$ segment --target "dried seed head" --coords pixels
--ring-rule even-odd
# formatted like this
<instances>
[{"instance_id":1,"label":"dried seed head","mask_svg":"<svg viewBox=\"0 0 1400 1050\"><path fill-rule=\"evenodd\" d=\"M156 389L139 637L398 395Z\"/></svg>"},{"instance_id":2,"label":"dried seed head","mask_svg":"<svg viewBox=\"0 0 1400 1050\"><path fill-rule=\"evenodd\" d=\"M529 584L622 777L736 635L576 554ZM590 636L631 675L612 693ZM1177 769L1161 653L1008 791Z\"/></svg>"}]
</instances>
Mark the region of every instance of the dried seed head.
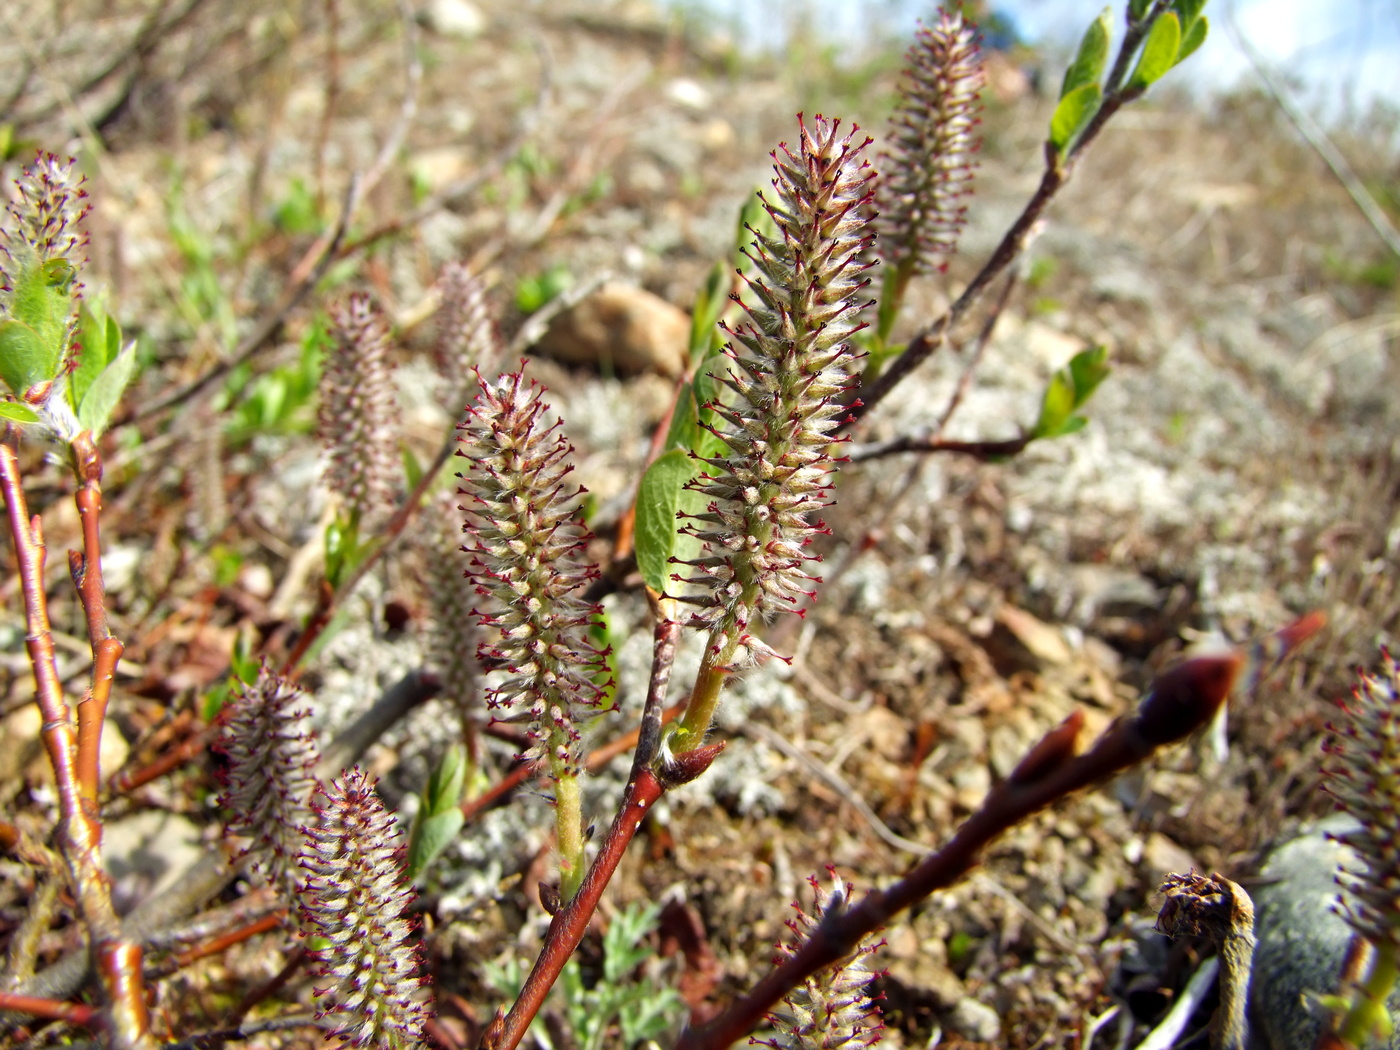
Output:
<instances>
[{"instance_id":1,"label":"dried seed head","mask_svg":"<svg viewBox=\"0 0 1400 1050\"><path fill-rule=\"evenodd\" d=\"M215 749L226 758L218 804L228 815L228 831L253 839L247 850L255 866L293 900L300 878L297 862L305 828L312 816L310 800L317 784L312 771L319 760L304 692L269 669L264 662L255 685L244 685L221 713Z\"/></svg>"},{"instance_id":2,"label":"dried seed head","mask_svg":"<svg viewBox=\"0 0 1400 1050\"><path fill-rule=\"evenodd\" d=\"M327 355L321 383L320 432L326 455L325 479L327 487L341 498L355 521L372 521L388 511L399 470L396 428L398 413L390 375L389 352L391 338L387 324L366 294L357 292L331 310L332 346Z\"/></svg>"},{"instance_id":3,"label":"dried seed head","mask_svg":"<svg viewBox=\"0 0 1400 1050\"><path fill-rule=\"evenodd\" d=\"M784 999L787 1009L767 1017L776 1030L772 1038L764 1040L751 1039L751 1043L761 1043L778 1050L853 1050L878 1043L884 1027L877 999L868 995L868 985L884 973L870 971L864 963L883 943L863 944L846 961L818 972ZM789 942L778 944L778 963L798 952L829 913L847 907L854 886L837 881L834 868L827 868L833 882L831 891L823 890L816 876L808 877L816 905L810 915L796 902L792 903L797 915L785 922L793 936Z\"/></svg>"},{"instance_id":4,"label":"dried seed head","mask_svg":"<svg viewBox=\"0 0 1400 1050\"><path fill-rule=\"evenodd\" d=\"M967 217L963 199L971 194L976 164L972 158L981 145L975 132L985 74L974 25L965 22L960 12L941 11L935 27L921 26L908 53L897 106L892 120L891 147L882 166L884 173L876 192L880 253L891 267L911 274L945 269Z\"/></svg>"},{"instance_id":5,"label":"dried seed head","mask_svg":"<svg viewBox=\"0 0 1400 1050\"><path fill-rule=\"evenodd\" d=\"M711 498L706 511L691 516L681 531L703 541L701 556L681 563L698 571L673 580L706 588L705 593L681 598L700 607L690 624L711 629L713 642L746 660L769 651L749 631L756 621L776 610L794 609L818 579L804 570L816 557L806 550L813 536L827 529L809 516L827 506L833 466L830 431L847 412L843 398L855 383L848 370L851 336L865 326L858 319L869 264L861 259L874 238L865 215L873 173L861 156L869 141L853 142L857 128L842 137L838 123L818 116L810 127L799 118L799 141L795 151L784 145L775 153L774 201L761 198L779 233L772 238L757 234L748 255L757 273L746 279L754 300L744 304L750 320L726 331L733 340L724 350L732 365L719 380L730 395L712 407L722 423L712 431L726 446L725 454L701 459L705 466L689 487Z\"/></svg>"},{"instance_id":6,"label":"dried seed head","mask_svg":"<svg viewBox=\"0 0 1400 1050\"><path fill-rule=\"evenodd\" d=\"M480 380L481 389L464 422L461 454L472 463L461 492L469 497L466 551L471 557L467 572L480 594L493 600L489 611L478 614L481 623L495 632L498 642L480 647L483 660L503 663L511 676L490 694L489 705L528 718L533 745L525 758L548 758L554 775L578 773L579 708L599 708L613 682L605 681L607 651L590 646L587 633L598 621L600 607L583 601L573 592L599 575L596 566L585 564L580 556L591 536L573 514L581 489L567 489L569 447L557 422L546 424L547 408L541 387L513 372L490 383Z\"/></svg>"},{"instance_id":7,"label":"dried seed head","mask_svg":"<svg viewBox=\"0 0 1400 1050\"><path fill-rule=\"evenodd\" d=\"M406 914L415 896L404 880L402 853L392 816L385 811L368 776L357 768L348 771L315 797L316 820L307 829L300 860L304 875L300 896L305 930L310 936L324 939L312 951L318 977L330 979L315 990L320 1003L318 1016L334 1018L336 1035L344 1046L401 1049L418 1046L426 1019L417 953L411 941L413 927Z\"/></svg>"},{"instance_id":8,"label":"dried seed head","mask_svg":"<svg viewBox=\"0 0 1400 1050\"><path fill-rule=\"evenodd\" d=\"M1354 929L1374 945L1400 951L1400 668L1387 650L1382 650L1382 668L1378 675L1360 671L1352 699L1342 705L1346 717L1329 727L1324 770L1329 779L1326 788L1359 823L1358 829L1334 837L1357 852L1359 866L1342 870L1338 880L1347 892L1342 909Z\"/></svg>"}]
</instances>

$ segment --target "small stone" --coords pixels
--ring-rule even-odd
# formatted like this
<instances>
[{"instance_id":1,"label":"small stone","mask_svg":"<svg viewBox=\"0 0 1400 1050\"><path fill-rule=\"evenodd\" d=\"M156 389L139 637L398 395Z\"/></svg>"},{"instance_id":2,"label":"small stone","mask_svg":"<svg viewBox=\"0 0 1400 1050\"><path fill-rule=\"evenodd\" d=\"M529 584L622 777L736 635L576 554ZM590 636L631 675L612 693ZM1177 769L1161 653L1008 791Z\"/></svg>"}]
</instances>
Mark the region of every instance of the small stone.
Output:
<instances>
[{"instance_id":1,"label":"small stone","mask_svg":"<svg viewBox=\"0 0 1400 1050\"><path fill-rule=\"evenodd\" d=\"M424 19L428 27L438 33L463 39L472 39L484 32L487 24L485 16L479 8L468 0L430 0L424 12Z\"/></svg>"},{"instance_id":2,"label":"small stone","mask_svg":"<svg viewBox=\"0 0 1400 1050\"><path fill-rule=\"evenodd\" d=\"M567 363L586 364L627 374L652 372L673 378L685 372L691 319L685 312L648 291L618 282L609 282L555 320L535 348L542 353Z\"/></svg>"},{"instance_id":3,"label":"small stone","mask_svg":"<svg viewBox=\"0 0 1400 1050\"><path fill-rule=\"evenodd\" d=\"M954 1034L971 1041L989 1043L999 1040L1002 1034L999 1015L993 1008L969 997L961 1000L948 1014L945 1019L946 1028Z\"/></svg>"}]
</instances>

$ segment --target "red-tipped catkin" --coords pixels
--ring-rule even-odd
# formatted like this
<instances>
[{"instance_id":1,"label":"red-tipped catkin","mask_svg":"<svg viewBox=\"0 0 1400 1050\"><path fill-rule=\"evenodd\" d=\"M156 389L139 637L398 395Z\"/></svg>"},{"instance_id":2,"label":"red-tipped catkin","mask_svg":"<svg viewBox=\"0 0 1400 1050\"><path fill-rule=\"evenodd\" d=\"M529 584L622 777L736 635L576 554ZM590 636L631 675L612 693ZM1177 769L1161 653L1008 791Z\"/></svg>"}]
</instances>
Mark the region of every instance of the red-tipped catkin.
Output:
<instances>
[{"instance_id":1,"label":"red-tipped catkin","mask_svg":"<svg viewBox=\"0 0 1400 1050\"><path fill-rule=\"evenodd\" d=\"M81 225L90 208L83 186L85 179L74 172L74 160L61 161L52 154L40 153L15 181L19 198L8 202L6 215L0 225L0 302L0 316L7 315L8 296L13 292L19 270L32 264L51 265L61 260L68 265L65 273L52 272L51 277L75 276L76 270L84 261L88 238Z\"/></svg>"},{"instance_id":2,"label":"red-tipped catkin","mask_svg":"<svg viewBox=\"0 0 1400 1050\"><path fill-rule=\"evenodd\" d=\"M762 1043L776 1050L852 1050L877 1044L884 1027L877 999L868 994L868 986L883 974L870 971L864 963L882 943L862 945L844 962L818 972L783 999L786 1009L767 1016L776 1031L772 1039L752 1039L750 1043ZM816 876L808 877L816 905L810 915L795 901L796 916L785 922L793 936L790 942L778 944L777 964L794 955L809 940L829 910L847 907L853 888L851 883L839 884L831 867L832 891L823 891Z\"/></svg>"},{"instance_id":3,"label":"red-tipped catkin","mask_svg":"<svg viewBox=\"0 0 1400 1050\"><path fill-rule=\"evenodd\" d=\"M962 200L971 193L975 167L973 156L981 144L975 132L985 74L974 25L965 22L961 14L941 11L935 27L921 26L907 56L900 96L892 122L890 151L882 156L882 176L876 194L880 254L891 268L911 274L945 269L955 250L968 211Z\"/></svg>"},{"instance_id":4,"label":"red-tipped catkin","mask_svg":"<svg viewBox=\"0 0 1400 1050\"><path fill-rule=\"evenodd\" d=\"M503 664L511 676L488 697L491 707L518 713L529 721L532 746L525 758L547 758L554 775L578 773L579 709L599 708L612 682L603 682L607 653L588 644L588 631L598 620L600 607L583 601L574 592L599 575L596 566L585 564L580 556L591 536L573 514L581 490L567 487L569 445L560 432L560 422L547 423L548 408L541 387L514 372L489 383L484 381L463 425L461 454L472 463L462 494L469 496L466 552L472 556L467 572L480 594L493 600L490 610L479 614L481 623L498 634L498 643L482 646L482 659Z\"/></svg>"},{"instance_id":5,"label":"red-tipped catkin","mask_svg":"<svg viewBox=\"0 0 1400 1050\"><path fill-rule=\"evenodd\" d=\"M439 369L448 379L454 392L463 390L474 367L484 376L494 376L500 366L503 350L488 306L484 282L460 262L450 262L443 267L437 281L442 302L439 335L435 350L435 360Z\"/></svg>"},{"instance_id":6,"label":"red-tipped catkin","mask_svg":"<svg viewBox=\"0 0 1400 1050\"><path fill-rule=\"evenodd\" d=\"M1358 829L1336 837L1358 853L1359 866L1345 870L1338 879L1348 892L1343 908L1354 930L1378 947L1387 945L1392 953L1400 950L1400 667L1388 651L1382 650L1382 670L1376 674L1361 672L1351 700L1342 705L1346 716L1330 727L1325 745L1327 789L1359 823Z\"/></svg>"},{"instance_id":7,"label":"red-tipped catkin","mask_svg":"<svg viewBox=\"0 0 1400 1050\"><path fill-rule=\"evenodd\" d=\"M426 1020L417 952L411 941L413 927L406 914L415 896L404 880L402 853L392 816L385 811L368 776L357 768L346 772L315 798L316 819L307 829L300 860L304 875L300 896L303 918L318 976L329 980L316 986L320 1016L334 1020L334 1033L344 1046L401 1049L417 1046Z\"/></svg>"},{"instance_id":8,"label":"red-tipped catkin","mask_svg":"<svg viewBox=\"0 0 1400 1050\"><path fill-rule=\"evenodd\" d=\"M832 429L845 414L844 397L852 386L850 337L865 326L859 320L868 263L862 260L873 238L866 215L873 173L861 155L871 140L853 141L857 128L842 136L838 123L818 116L810 127L800 119L797 149L783 145L775 153L774 200L759 196L778 229L776 238L757 234L748 255L756 269L747 281L752 298L744 304L750 320L726 331L733 341L723 351L733 365L717 378L729 393L714 409L723 423L712 431L728 446L725 454L701 460L706 465L690 487L711 499L705 512L691 516L682 530L704 542L701 556L683 563L698 571L673 580L705 589L681 599L700 606L690 624L712 630L712 646L735 664L769 650L749 632L751 626L775 610L794 609L818 579L805 571L818 558L806 550L814 535L827 531L823 522L808 517L827 506L834 462L829 449Z\"/></svg>"},{"instance_id":9,"label":"red-tipped catkin","mask_svg":"<svg viewBox=\"0 0 1400 1050\"><path fill-rule=\"evenodd\" d=\"M228 831L252 839L247 851L256 867L293 900L300 878L298 859L306 826L312 818L311 797L317 785L312 771L320 758L310 726L310 711L305 693L263 665L255 685L243 685L221 713L215 749L226 758L218 804L228 815Z\"/></svg>"},{"instance_id":10,"label":"red-tipped catkin","mask_svg":"<svg viewBox=\"0 0 1400 1050\"><path fill-rule=\"evenodd\" d=\"M390 375L389 351L391 340L388 326L368 295L356 292L330 312L332 346L327 355L321 383L319 427L326 455L325 483L338 496L355 521L372 520L389 510L396 479L400 473L395 420L399 417Z\"/></svg>"}]
</instances>

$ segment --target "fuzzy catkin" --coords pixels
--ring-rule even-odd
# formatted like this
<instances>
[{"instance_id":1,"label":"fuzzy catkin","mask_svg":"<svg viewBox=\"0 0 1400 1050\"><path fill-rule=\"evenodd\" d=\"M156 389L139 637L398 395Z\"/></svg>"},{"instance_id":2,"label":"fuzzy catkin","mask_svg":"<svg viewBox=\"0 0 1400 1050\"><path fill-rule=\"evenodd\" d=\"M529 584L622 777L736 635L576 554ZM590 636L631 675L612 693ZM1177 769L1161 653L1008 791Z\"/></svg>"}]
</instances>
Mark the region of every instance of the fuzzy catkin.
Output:
<instances>
[{"instance_id":1,"label":"fuzzy catkin","mask_svg":"<svg viewBox=\"0 0 1400 1050\"><path fill-rule=\"evenodd\" d=\"M311 796L318 785L312 772L320 758L310 725L310 710L305 693L263 664L255 685L242 685L221 713L214 749L226 758L218 804L227 814L228 831L252 839L247 851L254 865L291 900L301 879L297 863L305 828L312 820Z\"/></svg>"},{"instance_id":2,"label":"fuzzy catkin","mask_svg":"<svg viewBox=\"0 0 1400 1050\"><path fill-rule=\"evenodd\" d=\"M756 1041L777 1050L852 1050L872 1046L880 1040L884 1026L877 1000L868 994L868 985L882 974L867 969L866 962L882 943L862 944L847 960L815 973L783 999L785 1008L769 1015L768 1020L775 1030L771 1038ZM824 890L815 876L808 877L815 903L812 915L794 901L795 916L785 922L792 935L790 941L778 944L777 964L796 954L814 933L829 910L847 907L853 890L852 884L836 882L834 869L829 869L834 884L831 891Z\"/></svg>"},{"instance_id":3,"label":"fuzzy catkin","mask_svg":"<svg viewBox=\"0 0 1400 1050\"><path fill-rule=\"evenodd\" d=\"M386 322L367 294L355 293L331 310L332 347L328 352L322 377L319 429L326 455L325 482L328 489L342 500L354 521L374 521L388 512L399 471L396 421L399 415L390 376L389 350L392 339Z\"/></svg>"},{"instance_id":4,"label":"fuzzy catkin","mask_svg":"<svg viewBox=\"0 0 1400 1050\"><path fill-rule=\"evenodd\" d=\"M334 1036L345 1046L406 1050L419 1044L427 1014L421 999L423 988L416 948L412 943L413 925L407 915L415 895L404 879L403 861L393 816L384 809L367 774L355 767L319 792L315 800L316 818L308 828L300 859L303 877L299 893L305 931L312 939L315 973L325 981L317 985L318 1017L332 1019Z\"/></svg>"},{"instance_id":5,"label":"fuzzy catkin","mask_svg":"<svg viewBox=\"0 0 1400 1050\"><path fill-rule=\"evenodd\" d=\"M438 285L442 301L438 341L435 345L435 362L454 392L462 390L469 381L473 367L485 376L494 376L504 353L487 303L485 283L460 262L449 262L440 270Z\"/></svg>"},{"instance_id":6,"label":"fuzzy catkin","mask_svg":"<svg viewBox=\"0 0 1400 1050\"><path fill-rule=\"evenodd\" d=\"M573 449L561 434L559 422L547 423L548 406L542 399L543 389L516 372L482 383L463 425L461 454L471 462L461 494L467 495L469 575L481 595L491 600L490 609L479 614L481 624L495 633L497 642L482 645L482 659L505 666L509 677L489 694L489 705L527 720L532 746L522 758L547 759L555 776L578 774L578 720L582 709L599 709L613 682L605 681L607 652L590 645L587 632L599 621L600 609L574 593L599 575L581 556L591 536L573 514L582 490L565 486L573 466L566 461Z\"/></svg>"},{"instance_id":7,"label":"fuzzy catkin","mask_svg":"<svg viewBox=\"0 0 1400 1050\"><path fill-rule=\"evenodd\" d=\"M914 274L946 269L966 220L965 198L971 194L975 170L974 155L981 145L975 133L985 75L975 29L959 13L940 12L936 26L921 26L908 53L898 101L892 120L891 147L881 158L882 177L876 192L880 254L892 268Z\"/></svg>"},{"instance_id":8,"label":"fuzzy catkin","mask_svg":"<svg viewBox=\"0 0 1400 1050\"><path fill-rule=\"evenodd\" d=\"M711 629L714 649L735 654L736 663L770 651L749 629L774 611L795 609L818 579L805 570L817 557L807 550L812 538L827 528L810 516L827 506L834 466L831 431L846 414L845 398L853 386L850 338L865 325L859 319L869 263L863 258L874 237L866 213L874 174L862 156L870 140L854 141L857 127L843 135L837 122L817 116L810 126L800 118L797 149L782 145L775 153L774 199L759 195L778 232L776 238L758 234L747 254L756 271L746 279L751 295L744 304L749 320L725 331L732 339L723 352L732 364L718 380L728 393L712 407L722 422L712 430L726 448L720 455L700 459L705 466L689 487L711 499L705 511L691 516L681 531L702 541L701 556L681 562L696 571L673 580L701 590L679 597L697 607L690 625Z\"/></svg>"},{"instance_id":9,"label":"fuzzy catkin","mask_svg":"<svg viewBox=\"0 0 1400 1050\"><path fill-rule=\"evenodd\" d=\"M1324 768L1328 790L1360 825L1354 830L1334 837L1357 852L1359 866L1345 868L1338 879L1345 889L1344 914L1354 929L1374 945L1387 947L1393 953L1400 952L1400 664L1384 649L1380 673L1361 672L1351 700L1343 705L1347 718L1329 726Z\"/></svg>"}]
</instances>

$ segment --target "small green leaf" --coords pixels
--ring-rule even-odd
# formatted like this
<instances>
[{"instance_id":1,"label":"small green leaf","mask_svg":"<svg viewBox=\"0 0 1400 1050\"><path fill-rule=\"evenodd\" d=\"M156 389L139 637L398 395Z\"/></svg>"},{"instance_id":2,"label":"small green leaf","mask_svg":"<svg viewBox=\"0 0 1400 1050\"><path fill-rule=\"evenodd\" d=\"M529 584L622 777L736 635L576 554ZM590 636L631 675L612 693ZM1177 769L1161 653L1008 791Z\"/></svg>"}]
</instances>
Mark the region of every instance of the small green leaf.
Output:
<instances>
[{"instance_id":1,"label":"small green leaf","mask_svg":"<svg viewBox=\"0 0 1400 1050\"><path fill-rule=\"evenodd\" d=\"M433 816L457 807L460 803L469 763L465 749L461 744L454 744L448 748L441 761L430 777L423 799L428 810Z\"/></svg>"},{"instance_id":2,"label":"small green leaf","mask_svg":"<svg viewBox=\"0 0 1400 1050\"><path fill-rule=\"evenodd\" d=\"M1069 363L1070 374L1074 389L1075 401L1073 406L1077 409L1086 403L1111 370L1107 362L1108 350L1103 346L1096 346L1076 354Z\"/></svg>"},{"instance_id":3,"label":"small green leaf","mask_svg":"<svg viewBox=\"0 0 1400 1050\"><path fill-rule=\"evenodd\" d=\"M337 517L326 526L324 541L325 578L332 588L338 586L345 568L348 552L355 545L353 525Z\"/></svg>"},{"instance_id":4,"label":"small green leaf","mask_svg":"<svg viewBox=\"0 0 1400 1050\"><path fill-rule=\"evenodd\" d=\"M401 449L401 456L404 470L405 486L407 491L413 491L422 479L423 475L422 465L415 453L405 444Z\"/></svg>"},{"instance_id":5,"label":"small green leaf","mask_svg":"<svg viewBox=\"0 0 1400 1050\"><path fill-rule=\"evenodd\" d=\"M53 351L52 344L27 324L12 319L0 322L0 376L17 397L22 397L33 388L55 379L58 367L58 354Z\"/></svg>"},{"instance_id":6,"label":"small green leaf","mask_svg":"<svg viewBox=\"0 0 1400 1050\"><path fill-rule=\"evenodd\" d=\"M464 822L464 815L460 809L453 809L415 821L407 851L406 874L410 881L416 881L438 855L455 840Z\"/></svg>"},{"instance_id":7,"label":"small green leaf","mask_svg":"<svg viewBox=\"0 0 1400 1050\"><path fill-rule=\"evenodd\" d=\"M1060 93L1061 101L1081 87L1091 84L1097 85L1106 66L1109 50L1112 15L1111 9L1106 7L1100 15L1089 27L1082 38L1075 58L1066 71Z\"/></svg>"},{"instance_id":8,"label":"small green leaf","mask_svg":"<svg viewBox=\"0 0 1400 1050\"><path fill-rule=\"evenodd\" d=\"M1175 12L1168 11L1154 23L1143 46L1136 68L1128 83L1128 89L1144 89L1161 78L1176 62L1181 43L1181 25Z\"/></svg>"},{"instance_id":9,"label":"small green leaf","mask_svg":"<svg viewBox=\"0 0 1400 1050\"><path fill-rule=\"evenodd\" d=\"M1132 21L1137 22L1141 21L1146 15L1153 0L1130 0L1128 9L1129 17Z\"/></svg>"},{"instance_id":10,"label":"small green leaf","mask_svg":"<svg viewBox=\"0 0 1400 1050\"><path fill-rule=\"evenodd\" d=\"M1064 157L1074 141L1087 125L1099 108L1103 92L1097 84L1083 84L1061 99L1054 112L1050 125L1050 143L1057 153Z\"/></svg>"},{"instance_id":11,"label":"small green leaf","mask_svg":"<svg viewBox=\"0 0 1400 1050\"><path fill-rule=\"evenodd\" d=\"M1209 29L1209 18L1202 16L1195 20L1185 32L1182 39L1175 62L1179 64L1201 47L1207 38Z\"/></svg>"},{"instance_id":12,"label":"small green leaf","mask_svg":"<svg viewBox=\"0 0 1400 1050\"><path fill-rule=\"evenodd\" d=\"M136 367L135 343L133 342L120 352L91 384L77 409L80 425L97 436L104 431L125 389L134 375Z\"/></svg>"},{"instance_id":13,"label":"small green leaf","mask_svg":"<svg viewBox=\"0 0 1400 1050\"><path fill-rule=\"evenodd\" d=\"M727 305L730 281L730 269L723 263L717 263L710 272L697 298L693 312L689 344L689 354L691 362L697 362L708 355L715 339L717 324Z\"/></svg>"},{"instance_id":14,"label":"small green leaf","mask_svg":"<svg viewBox=\"0 0 1400 1050\"><path fill-rule=\"evenodd\" d=\"M681 507L684 486L695 473L695 466L687 451L672 449L658 457L649 467L638 488L635 519L635 544L638 567L645 583L658 593L664 593L673 570L670 560L675 551L678 538L676 513Z\"/></svg>"},{"instance_id":15,"label":"small green leaf","mask_svg":"<svg viewBox=\"0 0 1400 1050\"><path fill-rule=\"evenodd\" d=\"M31 424L39 422L39 417L34 411L24 404L16 402L0 402L0 419L8 422L22 424Z\"/></svg>"},{"instance_id":16,"label":"small green leaf","mask_svg":"<svg viewBox=\"0 0 1400 1050\"><path fill-rule=\"evenodd\" d=\"M1052 436L1059 431L1074 410L1074 393L1071 380L1066 370L1062 369L1053 375L1044 395L1039 417L1032 431L1032 435L1037 438Z\"/></svg>"},{"instance_id":17,"label":"small green leaf","mask_svg":"<svg viewBox=\"0 0 1400 1050\"><path fill-rule=\"evenodd\" d=\"M84 303L79 306L78 339L81 348L76 357L76 365L70 375L70 391L71 403L75 406L80 405L89 388L106 367L115 352L109 352L109 337L108 326L116 327L111 318L105 318L100 311Z\"/></svg>"}]
</instances>

